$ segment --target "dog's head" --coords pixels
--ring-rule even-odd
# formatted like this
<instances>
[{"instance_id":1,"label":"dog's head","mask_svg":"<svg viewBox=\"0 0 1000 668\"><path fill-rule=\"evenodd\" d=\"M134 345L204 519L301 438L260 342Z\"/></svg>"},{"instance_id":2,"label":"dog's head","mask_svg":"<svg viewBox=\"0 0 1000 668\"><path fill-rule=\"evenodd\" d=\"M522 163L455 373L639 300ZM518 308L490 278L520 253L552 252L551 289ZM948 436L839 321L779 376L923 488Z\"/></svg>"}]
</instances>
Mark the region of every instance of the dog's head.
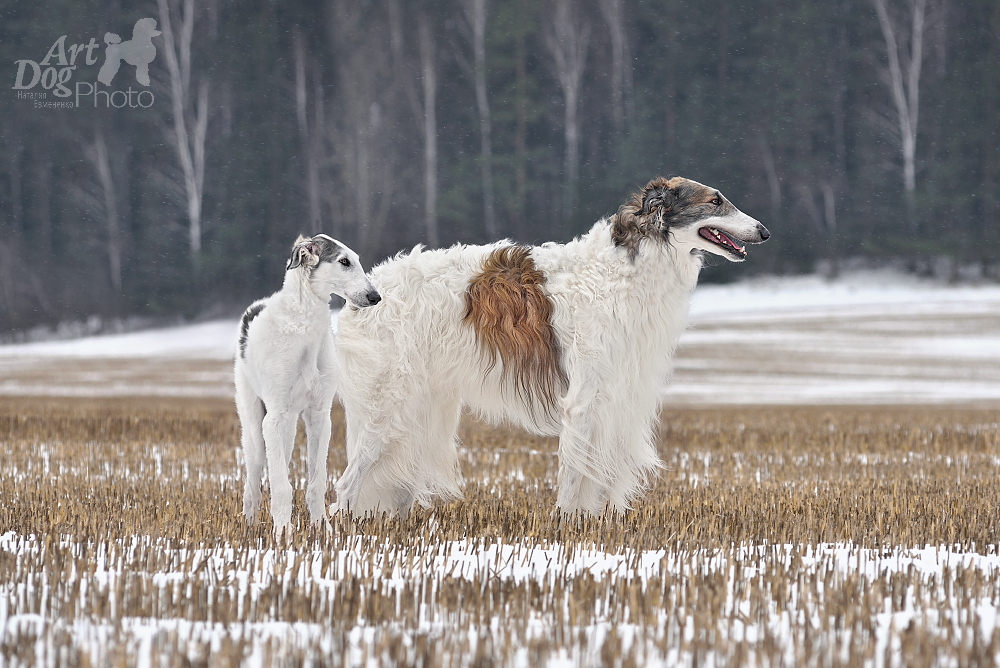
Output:
<instances>
[{"instance_id":1,"label":"dog's head","mask_svg":"<svg viewBox=\"0 0 1000 668\"><path fill-rule=\"evenodd\" d=\"M341 243L324 234L319 234L313 237L299 236L293 247L291 255L286 264L286 271L301 271L306 273L311 290L321 299L328 301L333 293L342 297L352 305L358 307L365 307L377 304L382 299L365 274L357 254Z\"/></svg>"},{"instance_id":2,"label":"dog's head","mask_svg":"<svg viewBox=\"0 0 1000 668\"><path fill-rule=\"evenodd\" d=\"M667 243L691 253L708 252L735 262L742 262L747 255L744 243L760 243L769 238L769 232L762 224L735 208L718 190L681 177L666 178L660 177L651 181L612 217L612 236L615 244L626 249L634 259L644 241Z\"/></svg>"},{"instance_id":3,"label":"dog's head","mask_svg":"<svg viewBox=\"0 0 1000 668\"><path fill-rule=\"evenodd\" d=\"M153 37L158 36L162 33L156 29L156 20L152 18L144 18L138 20L135 24L133 30L133 35L132 39L137 42L149 41Z\"/></svg>"}]
</instances>

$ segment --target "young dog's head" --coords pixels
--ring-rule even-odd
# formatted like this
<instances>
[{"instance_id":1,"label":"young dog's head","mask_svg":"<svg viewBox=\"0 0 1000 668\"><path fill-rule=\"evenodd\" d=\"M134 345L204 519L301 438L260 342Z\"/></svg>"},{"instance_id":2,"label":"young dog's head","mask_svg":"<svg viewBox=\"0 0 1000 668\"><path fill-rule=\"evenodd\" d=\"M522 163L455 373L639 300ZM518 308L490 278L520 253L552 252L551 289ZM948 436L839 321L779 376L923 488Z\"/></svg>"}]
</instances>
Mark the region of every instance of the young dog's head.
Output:
<instances>
[{"instance_id":1,"label":"young dog's head","mask_svg":"<svg viewBox=\"0 0 1000 668\"><path fill-rule=\"evenodd\" d=\"M356 307L374 306L382 299L366 276L356 253L341 243L324 234L319 234L313 237L299 236L293 247L291 255L286 265L286 271L301 271L306 274L310 288L321 300L328 301L333 294L343 297L350 304Z\"/></svg>"},{"instance_id":2,"label":"young dog's head","mask_svg":"<svg viewBox=\"0 0 1000 668\"><path fill-rule=\"evenodd\" d=\"M741 262L747 257L744 243L760 243L769 238L769 232L761 223L735 208L718 190L681 177L666 178L660 177L651 181L612 217L612 235L615 244L626 249L633 258L638 254L643 241L658 241L670 244L683 251L694 253L706 252L721 256L733 262Z\"/></svg>"}]
</instances>

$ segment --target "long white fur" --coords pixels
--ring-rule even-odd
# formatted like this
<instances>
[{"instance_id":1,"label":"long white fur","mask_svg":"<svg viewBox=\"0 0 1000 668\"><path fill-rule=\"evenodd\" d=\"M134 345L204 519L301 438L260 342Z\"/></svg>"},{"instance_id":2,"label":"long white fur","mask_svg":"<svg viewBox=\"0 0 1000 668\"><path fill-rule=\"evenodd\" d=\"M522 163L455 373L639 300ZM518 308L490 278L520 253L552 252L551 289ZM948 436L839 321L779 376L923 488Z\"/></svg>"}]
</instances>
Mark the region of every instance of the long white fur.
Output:
<instances>
[{"instance_id":1,"label":"long white fur","mask_svg":"<svg viewBox=\"0 0 1000 668\"><path fill-rule=\"evenodd\" d=\"M671 231L670 243L646 240L635 258L612 242L609 219L596 223L590 232L566 244L548 244L532 248L530 257L547 278L545 288L554 306L552 321L561 349L561 366L569 380L556 419L546 419L501 388L499 364L488 374L472 328L462 323L465 291L490 252L504 243L426 251L419 248L376 267L371 274L384 300L377 309L343 311L338 322L338 356L344 375L339 394L346 410L348 466L336 485L338 501L330 511L344 508L356 513L377 511L406 512L414 503L427 504L433 496L458 497L462 486L455 433L463 403L490 421L510 420L537 434L559 435L558 506L565 512L625 511L660 465L652 437L661 387L670 371L672 354L686 325L689 303L705 252L726 255L696 233L706 222L748 240L764 227L738 210L734 215L703 221L702 225Z\"/></svg>"},{"instance_id":2,"label":"long white fur","mask_svg":"<svg viewBox=\"0 0 1000 668\"><path fill-rule=\"evenodd\" d=\"M261 497L261 480L266 465L271 498L270 507L276 536L291 530L292 490L288 474L299 415L303 417L307 435L307 480L306 501L312 523L327 522L325 500L327 476L326 465L331 432L331 405L338 386L339 375L331 326L329 303L332 294L338 294L354 304L367 306L378 301L378 296L363 270L355 252L323 234L323 242L336 244L336 253L331 261L320 262L317 255L301 247L311 241L301 239L293 251L293 260L298 252L301 264L287 270L281 290L251 306L263 305L263 310L249 322L243 355L238 349L235 364L236 404L242 430L241 439L246 469L244 497L244 516L254 522ZM350 264L349 268L339 263L344 257Z\"/></svg>"}]
</instances>

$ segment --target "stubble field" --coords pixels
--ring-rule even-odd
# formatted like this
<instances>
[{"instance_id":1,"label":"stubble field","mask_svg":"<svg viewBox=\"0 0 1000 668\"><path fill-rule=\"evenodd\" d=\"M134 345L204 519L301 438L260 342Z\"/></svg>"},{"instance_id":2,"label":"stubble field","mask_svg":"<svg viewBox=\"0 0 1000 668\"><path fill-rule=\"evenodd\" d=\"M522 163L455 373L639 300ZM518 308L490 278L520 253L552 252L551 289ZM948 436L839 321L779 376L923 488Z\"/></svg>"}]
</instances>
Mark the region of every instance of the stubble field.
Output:
<instances>
[{"instance_id":1,"label":"stubble field","mask_svg":"<svg viewBox=\"0 0 1000 668\"><path fill-rule=\"evenodd\" d=\"M464 420L461 429L466 497L398 520L332 517L333 533L316 533L304 524L299 450L293 467L298 531L289 545L275 546L268 519L249 528L241 517L242 476L236 415L229 401L209 399L8 399L0 404L0 665L350 665L486 666L781 665L993 665L1000 656L1000 516L1000 431L995 410L946 408L754 407L665 410L658 445L666 467L633 513L587 520L561 518L555 511L556 441ZM335 408L330 471L343 470L343 417Z\"/></svg>"}]
</instances>

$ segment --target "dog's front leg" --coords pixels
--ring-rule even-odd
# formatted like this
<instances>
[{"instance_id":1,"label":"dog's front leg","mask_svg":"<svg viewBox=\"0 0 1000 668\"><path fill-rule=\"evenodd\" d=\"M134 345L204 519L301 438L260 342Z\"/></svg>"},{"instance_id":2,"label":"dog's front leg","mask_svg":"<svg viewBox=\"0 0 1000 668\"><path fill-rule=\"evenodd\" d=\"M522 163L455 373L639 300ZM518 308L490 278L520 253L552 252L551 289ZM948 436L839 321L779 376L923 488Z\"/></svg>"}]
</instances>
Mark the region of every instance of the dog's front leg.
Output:
<instances>
[{"instance_id":1,"label":"dog's front leg","mask_svg":"<svg viewBox=\"0 0 1000 668\"><path fill-rule=\"evenodd\" d=\"M292 487L289 481L288 464L288 454L294 441L298 416L285 410L266 413L263 422L263 431L266 453L268 478L271 498L270 504L274 527L275 536L279 538L283 530L287 539L291 534Z\"/></svg>"}]
</instances>

